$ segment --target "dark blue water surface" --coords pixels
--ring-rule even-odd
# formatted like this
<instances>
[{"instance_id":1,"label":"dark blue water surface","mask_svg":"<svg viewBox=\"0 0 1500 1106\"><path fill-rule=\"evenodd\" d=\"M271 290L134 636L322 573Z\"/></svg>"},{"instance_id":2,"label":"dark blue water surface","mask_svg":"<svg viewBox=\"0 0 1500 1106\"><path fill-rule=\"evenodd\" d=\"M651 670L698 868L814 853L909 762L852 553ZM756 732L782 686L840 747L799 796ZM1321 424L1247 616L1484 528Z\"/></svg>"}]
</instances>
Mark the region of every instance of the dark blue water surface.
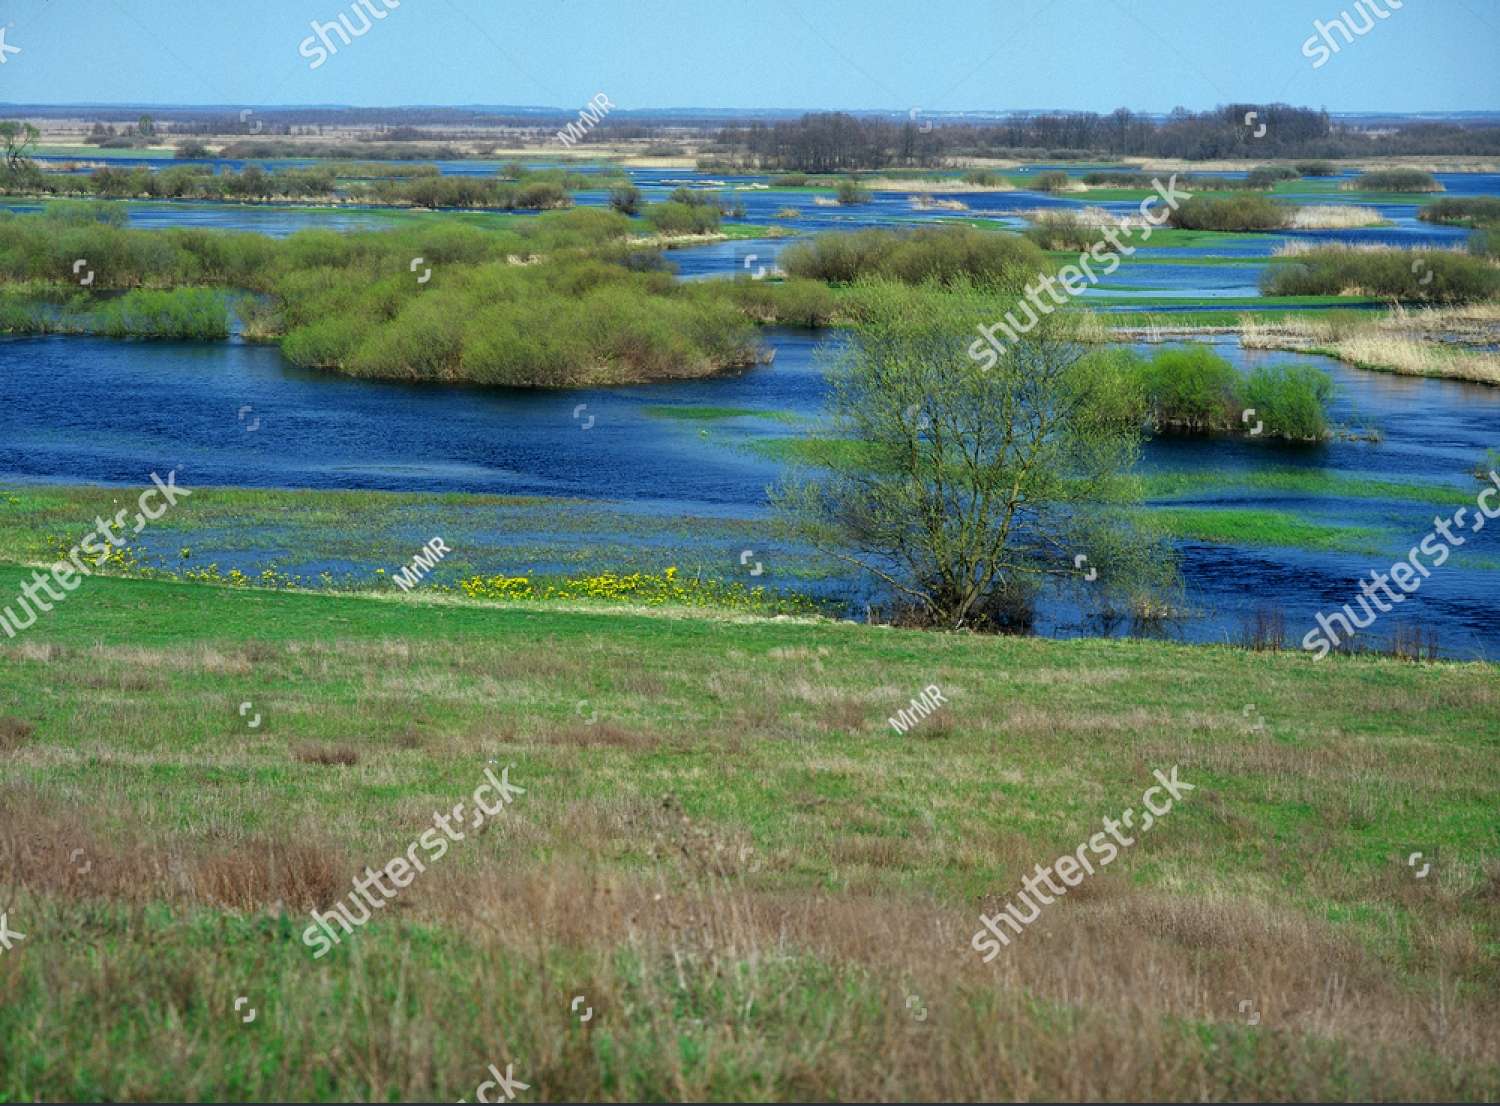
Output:
<instances>
[{"instance_id":1,"label":"dark blue water surface","mask_svg":"<svg viewBox=\"0 0 1500 1106\"><path fill-rule=\"evenodd\" d=\"M183 485L509 493L606 499L647 518L764 518L767 489L782 468L746 446L755 439L796 432L779 421L750 417L710 422L664 420L646 410L653 405L721 405L820 417L826 395L817 349L838 343L838 336L781 328L765 334L776 355L772 364L713 379L632 387L544 391L361 382L291 367L274 346L242 343L148 343L72 337L0 338L0 481L140 485L146 473L176 468ZM1286 467L1479 491L1469 471L1500 428L1500 391L1473 385L1365 373L1322 359L1241 350L1231 337L1215 344L1238 365L1288 359L1316 363L1333 374L1341 390L1332 415L1337 422L1380 428L1384 440L1294 447L1247 439L1160 439L1146 446L1143 471L1249 472ZM1170 630L1188 640L1226 640L1258 608L1279 611L1299 638L1316 613L1353 600L1359 577L1388 566L1432 529L1435 508L1420 502L1211 488L1177 505L1271 510L1327 525L1369 527L1380 533L1377 553L1349 555L1186 542L1182 548L1191 616ZM1399 614L1435 631L1445 653L1500 656L1500 524L1471 538ZM1061 601L1044 609L1041 630L1051 633L1093 632Z\"/></svg>"}]
</instances>

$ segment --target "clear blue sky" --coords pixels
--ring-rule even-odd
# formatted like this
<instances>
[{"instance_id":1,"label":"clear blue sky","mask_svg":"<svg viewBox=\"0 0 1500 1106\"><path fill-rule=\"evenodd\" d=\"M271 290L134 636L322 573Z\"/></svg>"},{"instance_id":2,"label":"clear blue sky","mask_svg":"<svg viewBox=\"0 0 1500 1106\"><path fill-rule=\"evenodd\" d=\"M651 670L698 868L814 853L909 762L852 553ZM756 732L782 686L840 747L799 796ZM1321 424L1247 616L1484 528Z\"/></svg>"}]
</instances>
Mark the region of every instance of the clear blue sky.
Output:
<instances>
[{"instance_id":1,"label":"clear blue sky","mask_svg":"<svg viewBox=\"0 0 1500 1106\"><path fill-rule=\"evenodd\" d=\"M1054 107L1105 111L1123 105L1139 110L1200 109L1231 101L1283 101L1340 111L1500 110L1500 3L1495 0L1411 0L1316 70L1301 50L1317 19L1332 20L1354 0L631 0L406 0L316 69L297 51L315 19L325 23L350 12L350 0L0 0L7 52L0 68L0 102L198 104L497 104L575 107L600 90L622 109L663 107L984 110Z\"/></svg>"}]
</instances>

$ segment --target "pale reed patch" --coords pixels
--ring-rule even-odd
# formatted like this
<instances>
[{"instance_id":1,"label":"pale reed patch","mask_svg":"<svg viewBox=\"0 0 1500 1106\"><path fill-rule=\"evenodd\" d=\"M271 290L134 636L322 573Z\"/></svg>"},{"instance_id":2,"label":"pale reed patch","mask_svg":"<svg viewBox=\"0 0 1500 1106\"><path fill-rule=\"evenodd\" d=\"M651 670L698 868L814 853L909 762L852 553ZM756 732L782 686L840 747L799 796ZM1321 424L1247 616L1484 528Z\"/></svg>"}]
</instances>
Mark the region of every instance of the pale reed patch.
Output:
<instances>
[{"instance_id":1,"label":"pale reed patch","mask_svg":"<svg viewBox=\"0 0 1500 1106\"><path fill-rule=\"evenodd\" d=\"M35 643L24 640L16 649L21 659L49 663L65 654L61 647L51 643Z\"/></svg>"},{"instance_id":2,"label":"pale reed patch","mask_svg":"<svg viewBox=\"0 0 1500 1106\"><path fill-rule=\"evenodd\" d=\"M931 192L992 192L1015 191L1014 185L1001 177L995 184L978 184L957 179L934 180L922 178L867 178L859 182L870 190L880 192L899 191L912 193Z\"/></svg>"},{"instance_id":3,"label":"pale reed patch","mask_svg":"<svg viewBox=\"0 0 1500 1106\"><path fill-rule=\"evenodd\" d=\"M1273 256L1283 257L1290 256L1300 256L1328 249L1333 249L1369 253L1379 253L1391 251L1393 247L1385 243L1294 239L1286 242L1276 248L1273 252ZM1467 252L1462 246L1448 246L1436 247L1422 246L1422 252L1431 252L1435 250L1458 253ZM1342 210L1337 208L1331 208L1327 210Z\"/></svg>"},{"instance_id":4,"label":"pale reed patch","mask_svg":"<svg viewBox=\"0 0 1500 1106\"><path fill-rule=\"evenodd\" d=\"M1454 349L1408 337L1372 334L1355 336L1338 342L1333 349L1341 360L1403 375L1426 376L1500 385L1500 353Z\"/></svg>"},{"instance_id":5,"label":"pale reed patch","mask_svg":"<svg viewBox=\"0 0 1500 1106\"><path fill-rule=\"evenodd\" d=\"M952 199L938 199L923 195L912 195L907 197L910 205L915 210L938 210L965 211L969 210L969 205L960 200Z\"/></svg>"},{"instance_id":6,"label":"pale reed patch","mask_svg":"<svg viewBox=\"0 0 1500 1106\"><path fill-rule=\"evenodd\" d=\"M101 661L117 661L134 670L163 669L175 671L198 671L241 676L254 672L254 663L244 654L227 654L210 645L196 645L183 648L151 648L139 646L120 646L96 645L88 650L88 655Z\"/></svg>"},{"instance_id":7,"label":"pale reed patch","mask_svg":"<svg viewBox=\"0 0 1500 1106\"><path fill-rule=\"evenodd\" d=\"M1093 204L1079 208L1040 208L1020 210L1014 213L1033 223L1044 226L1058 224L1103 228L1108 227L1120 227L1122 222L1132 228L1143 228L1150 225L1138 212L1127 215L1120 215Z\"/></svg>"},{"instance_id":8,"label":"pale reed patch","mask_svg":"<svg viewBox=\"0 0 1500 1106\"><path fill-rule=\"evenodd\" d=\"M1352 205L1313 205L1297 207L1292 213L1291 226L1296 229L1344 229L1384 225L1388 222L1374 208Z\"/></svg>"}]
</instances>

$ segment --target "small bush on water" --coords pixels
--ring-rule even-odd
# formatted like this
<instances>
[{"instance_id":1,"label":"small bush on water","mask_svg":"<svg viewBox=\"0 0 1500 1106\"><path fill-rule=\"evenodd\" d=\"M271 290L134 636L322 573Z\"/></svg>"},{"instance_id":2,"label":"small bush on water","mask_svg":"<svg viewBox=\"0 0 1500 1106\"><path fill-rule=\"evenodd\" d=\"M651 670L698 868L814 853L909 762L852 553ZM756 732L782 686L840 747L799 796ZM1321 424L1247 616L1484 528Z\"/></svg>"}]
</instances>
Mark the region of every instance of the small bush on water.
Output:
<instances>
[{"instance_id":1,"label":"small bush on water","mask_svg":"<svg viewBox=\"0 0 1500 1106\"><path fill-rule=\"evenodd\" d=\"M1135 358L1135 370L1153 425L1179 432L1248 432L1258 420L1263 436L1302 440L1320 440L1328 435L1326 412L1334 387L1328 374L1311 366L1289 365L1260 366L1243 378L1228 361L1205 346L1194 345L1183 348L1162 350L1149 360ZM1248 427L1242 413L1252 408L1256 412Z\"/></svg>"},{"instance_id":2,"label":"small bush on water","mask_svg":"<svg viewBox=\"0 0 1500 1106\"><path fill-rule=\"evenodd\" d=\"M1264 424L1264 433L1293 440L1318 441L1329 435L1325 412L1333 396L1333 379L1324 371L1308 365L1268 365L1254 368L1243 386L1243 404L1246 409L1254 408L1256 418Z\"/></svg>"},{"instance_id":3,"label":"small bush on water","mask_svg":"<svg viewBox=\"0 0 1500 1106\"><path fill-rule=\"evenodd\" d=\"M1418 214L1418 218L1424 221L1448 225L1479 224L1500 222L1500 198L1488 196L1458 198L1446 197L1435 201L1423 207Z\"/></svg>"},{"instance_id":4,"label":"small bush on water","mask_svg":"<svg viewBox=\"0 0 1500 1106\"><path fill-rule=\"evenodd\" d=\"M633 185L624 185L611 190L609 197L609 204L612 209L626 215L635 215L639 213L641 198L641 191Z\"/></svg>"},{"instance_id":5,"label":"small bush on water","mask_svg":"<svg viewBox=\"0 0 1500 1106\"><path fill-rule=\"evenodd\" d=\"M646 209L645 218L658 233L674 235L695 234L707 234L718 230L720 223L718 207L700 203L669 201L651 205Z\"/></svg>"},{"instance_id":6,"label":"small bush on water","mask_svg":"<svg viewBox=\"0 0 1500 1106\"><path fill-rule=\"evenodd\" d=\"M1247 175L1247 184L1252 188L1269 188L1279 181L1297 179L1299 175L1296 170L1288 166L1262 166L1252 169Z\"/></svg>"},{"instance_id":7,"label":"small bush on water","mask_svg":"<svg viewBox=\"0 0 1500 1106\"><path fill-rule=\"evenodd\" d=\"M1022 236L1044 250L1061 250L1083 252L1104 239L1103 228L1087 225L1075 212L1062 211L1048 216L1022 232Z\"/></svg>"},{"instance_id":8,"label":"small bush on water","mask_svg":"<svg viewBox=\"0 0 1500 1106\"><path fill-rule=\"evenodd\" d=\"M1324 160L1296 161L1293 166L1298 174L1304 177L1328 177L1337 175L1339 168L1332 162Z\"/></svg>"},{"instance_id":9,"label":"small bush on water","mask_svg":"<svg viewBox=\"0 0 1500 1106\"><path fill-rule=\"evenodd\" d=\"M1084 183L1093 186L1108 186L1138 188L1151 188L1152 177L1147 173L1136 171L1109 170L1111 171L1095 171L1085 174L1083 178Z\"/></svg>"},{"instance_id":10,"label":"small bush on water","mask_svg":"<svg viewBox=\"0 0 1500 1106\"><path fill-rule=\"evenodd\" d=\"M1071 180L1067 172L1057 171L1048 171L1038 174L1034 179L1034 186L1036 191L1051 192L1059 192L1069 188Z\"/></svg>"},{"instance_id":11,"label":"small bush on water","mask_svg":"<svg viewBox=\"0 0 1500 1106\"><path fill-rule=\"evenodd\" d=\"M1444 186L1430 173L1422 170L1398 168L1372 171L1364 173L1343 185L1343 189L1382 192L1415 193L1438 192L1444 190Z\"/></svg>"},{"instance_id":12,"label":"small bush on water","mask_svg":"<svg viewBox=\"0 0 1500 1106\"><path fill-rule=\"evenodd\" d=\"M213 289L184 287L170 290L133 290L118 299L107 301L96 312L89 329L113 338L131 337L157 339L209 340L226 338L228 334L228 307L223 294Z\"/></svg>"},{"instance_id":13,"label":"small bush on water","mask_svg":"<svg viewBox=\"0 0 1500 1106\"><path fill-rule=\"evenodd\" d=\"M837 185L836 198L840 205L856 205L870 202L871 192L852 178L843 180Z\"/></svg>"},{"instance_id":14,"label":"small bush on water","mask_svg":"<svg viewBox=\"0 0 1500 1106\"><path fill-rule=\"evenodd\" d=\"M1138 375L1153 422L1158 427L1196 431L1232 428L1239 416L1238 394L1240 378L1230 363L1205 346L1195 345L1184 348L1161 350L1151 360L1139 363Z\"/></svg>"},{"instance_id":15,"label":"small bush on water","mask_svg":"<svg viewBox=\"0 0 1500 1106\"><path fill-rule=\"evenodd\" d=\"M1169 225L1181 229L1231 231L1254 231L1280 229L1287 225L1290 215L1286 208L1259 194L1246 193L1232 196L1193 196L1179 204L1168 216Z\"/></svg>"},{"instance_id":16,"label":"small bush on water","mask_svg":"<svg viewBox=\"0 0 1500 1106\"><path fill-rule=\"evenodd\" d=\"M934 281L949 286L966 279L985 287L1020 291L1026 282L1047 269L1046 259L1033 243L1014 235L983 232L967 227L950 226L906 232L874 229L849 233L829 233L790 245L780 256L780 264L789 275L845 284L866 277L880 277L913 285Z\"/></svg>"},{"instance_id":17,"label":"small bush on water","mask_svg":"<svg viewBox=\"0 0 1500 1106\"><path fill-rule=\"evenodd\" d=\"M1268 295L1356 295L1389 297L1404 301L1430 301L1442 303L1468 303L1500 296L1500 271L1478 257L1442 250L1356 250L1330 246L1301 255L1294 262L1269 266L1260 280L1262 291Z\"/></svg>"}]
</instances>

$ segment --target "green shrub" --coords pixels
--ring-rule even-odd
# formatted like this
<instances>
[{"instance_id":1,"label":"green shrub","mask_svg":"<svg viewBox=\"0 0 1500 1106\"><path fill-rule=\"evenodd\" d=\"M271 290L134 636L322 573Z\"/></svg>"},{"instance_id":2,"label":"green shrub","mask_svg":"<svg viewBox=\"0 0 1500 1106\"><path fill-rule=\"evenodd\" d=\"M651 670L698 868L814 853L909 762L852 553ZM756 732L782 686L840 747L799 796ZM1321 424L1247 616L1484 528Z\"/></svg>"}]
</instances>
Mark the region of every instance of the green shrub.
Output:
<instances>
[{"instance_id":1,"label":"green shrub","mask_svg":"<svg viewBox=\"0 0 1500 1106\"><path fill-rule=\"evenodd\" d=\"M705 234L715 232L720 226L720 216L717 206L710 206L698 203L685 203L669 201L648 206L645 212L646 221L659 233L676 235L687 234Z\"/></svg>"},{"instance_id":2,"label":"green shrub","mask_svg":"<svg viewBox=\"0 0 1500 1106\"><path fill-rule=\"evenodd\" d=\"M1250 188L1269 188L1279 181L1297 179L1299 175L1296 170L1288 166L1260 166L1253 169L1247 174L1246 181Z\"/></svg>"},{"instance_id":3,"label":"green shrub","mask_svg":"<svg viewBox=\"0 0 1500 1106\"><path fill-rule=\"evenodd\" d=\"M1345 189L1380 192L1417 193L1444 191L1443 187L1431 173L1422 170L1398 168L1372 171L1364 173L1344 185Z\"/></svg>"},{"instance_id":4,"label":"green shrub","mask_svg":"<svg viewBox=\"0 0 1500 1106\"><path fill-rule=\"evenodd\" d=\"M1182 202L1170 212L1168 219L1170 225L1177 228L1228 231L1253 231L1279 229L1286 226L1290 219L1287 209L1258 194L1247 193L1233 196L1193 196Z\"/></svg>"},{"instance_id":5,"label":"green shrub","mask_svg":"<svg viewBox=\"0 0 1500 1106\"><path fill-rule=\"evenodd\" d=\"M1451 225L1460 224L1479 224L1500 222L1500 198L1488 196L1462 197L1446 197L1425 205L1418 213L1419 219L1434 223Z\"/></svg>"},{"instance_id":6,"label":"green shrub","mask_svg":"<svg viewBox=\"0 0 1500 1106\"><path fill-rule=\"evenodd\" d=\"M1295 261L1273 265L1262 275L1261 288L1266 295L1358 295L1393 298L1398 300L1462 303L1484 300L1500 295L1500 271L1479 257L1441 250L1355 250L1338 247L1327 247L1299 256Z\"/></svg>"},{"instance_id":7,"label":"green shrub","mask_svg":"<svg viewBox=\"0 0 1500 1106\"><path fill-rule=\"evenodd\" d=\"M1150 175L1140 171L1109 170L1107 171L1095 171L1085 174L1083 178L1084 183L1094 186L1108 186L1138 188L1147 188L1152 186L1152 179Z\"/></svg>"},{"instance_id":8,"label":"green shrub","mask_svg":"<svg viewBox=\"0 0 1500 1106\"><path fill-rule=\"evenodd\" d=\"M1293 167L1301 177L1329 177L1337 175L1339 168L1332 162L1324 160L1306 160L1295 162Z\"/></svg>"},{"instance_id":9,"label":"green shrub","mask_svg":"<svg viewBox=\"0 0 1500 1106\"><path fill-rule=\"evenodd\" d=\"M871 193L856 181L851 178L840 181L836 190L836 197L839 204L844 205L854 205L868 203L871 198Z\"/></svg>"},{"instance_id":10,"label":"green shrub","mask_svg":"<svg viewBox=\"0 0 1500 1106\"><path fill-rule=\"evenodd\" d=\"M1002 184L1002 179L998 173L990 170L973 170L963 174L962 179L965 183L983 187L994 187Z\"/></svg>"},{"instance_id":11,"label":"green shrub","mask_svg":"<svg viewBox=\"0 0 1500 1106\"><path fill-rule=\"evenodd\" d=\"M949 287L966 281L995 290L1021 291L1027 282L1048 269L1046 259L1034 244L1016 235L979 231L971 227L947 226L905 231L875 229L846 233L826 233L792 244L780 254L780 265L789 275L836 283L850 283L866 277L879 277L911 285L935 282Z\"/></svg>"},{"instance_id":12,"label":"green shrub","mask_svg":"<svg viewBox=\"0 0 1500 1106\"><path fill-rule=\"evenodd\" d=\"M1074 212L1063 211L1053 214L1023 231L1023 236L1045 250L1062 250L1082 252L1091 248L1094 244L1106 240L1102 228L1085 225Z\"/></svg>"},{"instance_id":13,"label":"green shrub","mask_svg":"<svg viewBox=\"0 0 1500 1106\"><path fill-rule=\"evenodd\" d=\"M1182 348L1161 350L1149 361L1139 361L1137 372L1153 425L1196 432L1232 429L1240 416L1239 394L1240 378L1233 366L1206 346L1193 345Z\"/></svg>"},{"instance_id":14,"label":"green shrub","mask_svg":"<svg viewBox=\"0 0 1500 1106\"><path fill-rule=\"evenodd\" d=\"M1251 420L1263 423L1263 433L1295 440L1319 441L1328 436L1326 411L1334 392L1333 380L1326 371L1310 366L1294 365L1258 366L1252 370L1243 387L1243 407L1256 411Z\"/></svg>"},{"instance_id":15,"label":"green shrub","mask_svg":"<svg viewBox=\"0 0 1500 1106\"><path fill-rule=\"evenodd\" d=\"M1045 192L1057 192L1065 190L1070 186L1071 179L1066 172L1058 171L1047 171L1036 175L1033 181L1034 190Z\"/></svg>"},{"instance_id":16,"label":"green shrub","mask_svg":"<svg viewBox=\"0 0 1500 1106\"><path fill-rule=\"evenodd\" d=\"M1256 423L1262 424L1258 436L1317 441L1327 436L1326 410L1333 396L1333 380L1326 372L1309 366L1291 365L1260 366L1243 378L1228 361L1204 345L1158 351L1149 361L1134 356L1135 373L1154 426L1189 433L1225 432L1252 433ZM1247 419L1244 413L1253 408L1255 414Z\"/></svg>"},{"instance_id":17,"label":"green shrub","mask_svg":"<svg viewBox=\"0 0 1500 1106\"><path fill-rule=\"evenodd\" d=\"M89 329L113 338L134 338L204 340L222 339L228 336L228 308L223 294L212 289L186 287L167 290L132 290L121 297L104 303L95 313Z\"/></svg>"},{"instance_id":18,"label":"green shrub","mask_svg":"<svg viewBox=\"0 0 1500 1106\"><path fill-rule=\"evenodd\" d=\"M835 316L839 304L825 283L811 280L792 279L784 281L744 280L717 282L696 282L689 286L694 295L731 302L748 318L758 323L821 327L828 325Z\"/></svg>"}]
</instances>

